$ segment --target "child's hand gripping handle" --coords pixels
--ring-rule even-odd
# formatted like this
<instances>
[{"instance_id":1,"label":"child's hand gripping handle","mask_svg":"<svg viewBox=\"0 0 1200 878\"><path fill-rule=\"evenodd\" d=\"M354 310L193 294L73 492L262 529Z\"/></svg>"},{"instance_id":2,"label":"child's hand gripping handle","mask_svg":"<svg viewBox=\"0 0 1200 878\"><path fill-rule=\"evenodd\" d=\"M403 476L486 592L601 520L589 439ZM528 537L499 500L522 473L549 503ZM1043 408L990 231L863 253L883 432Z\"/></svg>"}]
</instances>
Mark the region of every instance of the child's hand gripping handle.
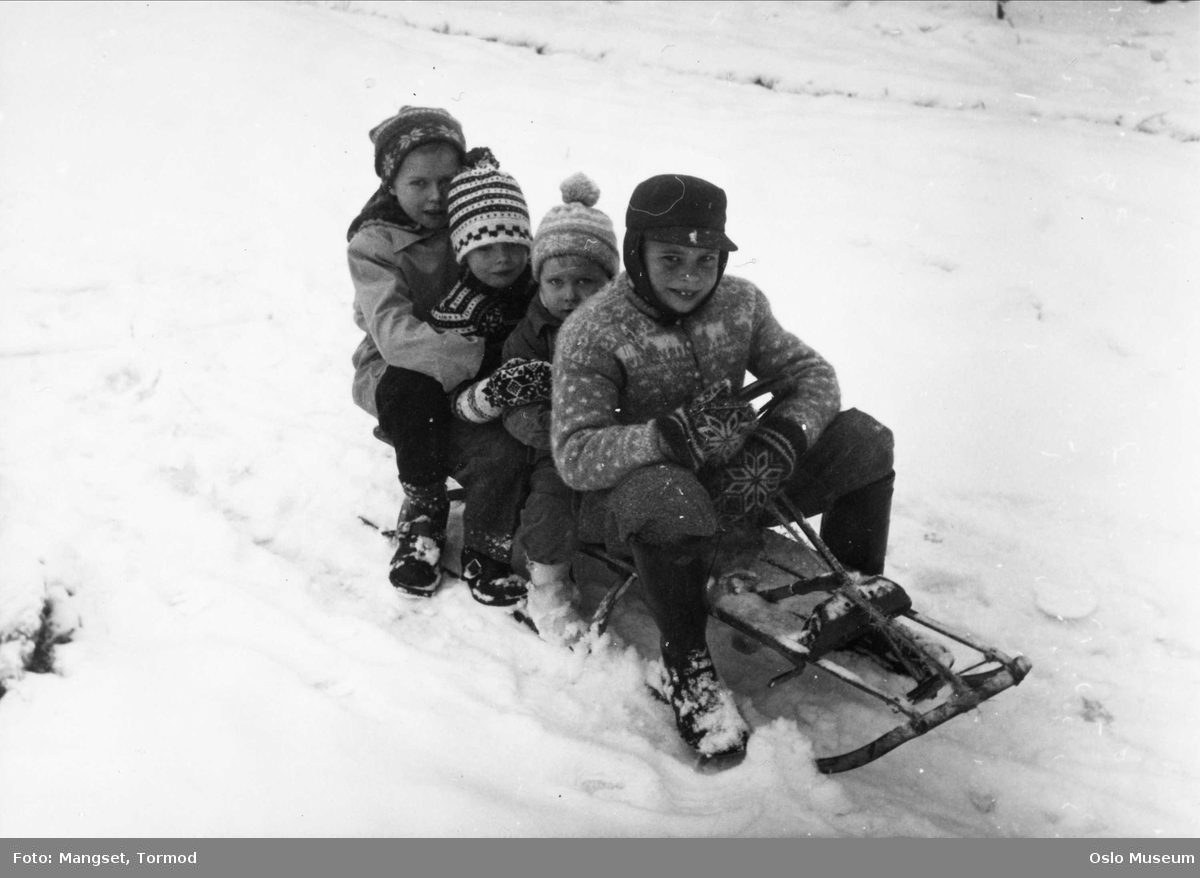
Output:
<instances>
[{"instance_id":1,"label":"child's hand gripping handle","mask_svg":"<svg viewBox=\"0 0 1200 878\"><path fill-rule=\"evenodd\" d=\"M704 478L710 489L719 518L724 522L756 518L793 475L798 459L807 451L808 437L803 427L770 417L771 412L784 397L781 392L787 389L798 376L799 369L795 367L778 374L757 380L734 394L734 398L747 404L769 393L773 397L758 410L747 437L735 455L725 466L709 470Z\"/></svg>"},{"instance_id":2,"label":"child's hand gripping handle","mask_svg":"<svg viewBox=\"0 0 1200 878\"><path fill-rule=\"evenodd\" d=\"M757 416L749 401L742 401L731 395L731 383L726 379L710 387L690 402L654 420L659 432L664 452L674 461L696 470L707 464L727 462L736 455L755 426Z\"/></svg>"}]
</instances>

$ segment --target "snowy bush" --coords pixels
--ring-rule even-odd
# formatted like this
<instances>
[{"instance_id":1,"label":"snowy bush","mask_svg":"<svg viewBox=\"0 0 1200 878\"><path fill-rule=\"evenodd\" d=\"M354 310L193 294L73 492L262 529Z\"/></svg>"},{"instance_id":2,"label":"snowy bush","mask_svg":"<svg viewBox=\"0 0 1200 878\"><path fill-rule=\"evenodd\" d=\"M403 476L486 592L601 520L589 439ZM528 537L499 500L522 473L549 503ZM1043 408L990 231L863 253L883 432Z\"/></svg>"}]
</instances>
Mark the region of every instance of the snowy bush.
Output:
<instances>
[{"instance_id":1,"label":"snowy bush","mask_svg":"<svg viewBox=\"0 0 1200 878\"><path fill-rule=\"evenodd\" d=\"M0 697L27 672L46 673L54 670L53 650L56 645L70 641L81 622L70 604L70 594L62 585L41 585L21 588L18 583L8 582L0 595Z\"/></svg>"}]
</instances>

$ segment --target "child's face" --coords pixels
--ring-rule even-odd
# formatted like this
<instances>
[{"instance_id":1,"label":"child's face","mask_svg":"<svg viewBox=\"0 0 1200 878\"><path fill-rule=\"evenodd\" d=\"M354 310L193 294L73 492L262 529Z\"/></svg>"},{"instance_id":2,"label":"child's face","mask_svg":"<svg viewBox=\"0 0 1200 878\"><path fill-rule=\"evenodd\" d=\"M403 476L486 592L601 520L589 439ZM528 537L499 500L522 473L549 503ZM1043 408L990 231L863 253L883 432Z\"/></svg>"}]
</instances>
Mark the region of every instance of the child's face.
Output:
<instances>
[{"instance_id":1,"label":"child's face","mask_svg":"<svg viewBox=\"0 0 1200 878\"><path fill-rule=\"evenodd\" d=\"M446 144L430 144L415 149L404 158L391 189L406 215L426 229L442 229L448 225L447 200L452 178L462 169L457 150Z\"/></svg>"},{"instance_id":2,"label":"child's face","mask_svg":"<svg viewBox=\"0 0 1200 878\"><path fill-rule=\"evenodd\" d=\"M495 243L476 248L467 253L465 260L468 267L477 279L490 286L497 288L503 288L514 282L525 269L529 256L529 249L522 244L508 243Z\"/></svg>"},{"instance_id":3,"label":"child's face","mask_svg":"<svg viewBox=\"0 0 1200 878\"><path fill-rule=\"evenodd\" d=\"M556 319L562 320L609 281L608 275L593 261L585 257L569 255L549 258L542 264L539 285L539 294L541 302Z\"/></svg>"},{"instance_id":4,"label":"child's face","mask_svg":"<svg viewBox=\"0 0 1200 878\"><path fill-rule=\"evenodd\" d=\"M661 302L676 314L687 314L699 307L716 284L719 269L720 251L715 249L699 248L654 241L643 241L643 260L651 286Z\"/></svg>"}]
</instances>

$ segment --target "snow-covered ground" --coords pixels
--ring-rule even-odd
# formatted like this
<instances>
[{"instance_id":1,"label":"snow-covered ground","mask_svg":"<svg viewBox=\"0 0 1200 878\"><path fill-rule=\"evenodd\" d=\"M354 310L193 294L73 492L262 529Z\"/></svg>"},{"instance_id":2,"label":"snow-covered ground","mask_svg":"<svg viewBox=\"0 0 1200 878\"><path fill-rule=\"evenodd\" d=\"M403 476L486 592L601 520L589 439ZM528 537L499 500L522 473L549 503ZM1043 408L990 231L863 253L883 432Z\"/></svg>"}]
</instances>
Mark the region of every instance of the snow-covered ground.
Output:
<instances>
[{"instance_id":1,"label":"snow-covered ground","mask_svg":"<svg viewBox=\"0 0 1200 878\"><path fill-rule=\"evenodd\" d=\"M1196 258L1200 195L1200 3L1010 2L1005 22L985 3L7 3L0 6L0 585L0 836L1194 836L1200 833L1196 533L1200 533ZM899 472L890 569L926 611L1030 657L1035 670L1022 685L855 773L822 777L811 758L839 745L839 711L860 709L820 682L765 689L779 662L730 650L725 628L710 627L719 662L757 728L744 764L717 776L692 771L664 709L645 693L645 615L628 600L605 647L587 657L551 648L453 583L429 603L402 602L385 580L390 546L358 518L391 523L401 498L389 454L349 396L354 329L343 230L374 185L367 129L407 103L447 107L521 182L536 218L558 201L558 182L579 169L594 177L619 228L632 186L669 170L708 177L730 193L730 234L741 247L729 269L762 285L783 321L837 365L847 400L895 429ZM22 672L46 607L71 641L37 653L43 673Z\"/></svg>"}]
</instances>

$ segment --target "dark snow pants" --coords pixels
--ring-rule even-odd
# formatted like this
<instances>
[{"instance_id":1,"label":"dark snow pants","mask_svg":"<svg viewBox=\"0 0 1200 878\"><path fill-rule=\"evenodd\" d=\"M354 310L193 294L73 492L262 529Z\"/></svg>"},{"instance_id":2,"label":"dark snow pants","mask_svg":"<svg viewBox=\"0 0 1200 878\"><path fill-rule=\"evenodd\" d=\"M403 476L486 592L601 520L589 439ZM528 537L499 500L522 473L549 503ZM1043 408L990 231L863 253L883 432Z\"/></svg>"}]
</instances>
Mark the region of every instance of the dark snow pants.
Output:
<instances>
[{"instance_id":1,"label":"dark snow pants","mask_svg":"<svg viewBox=\"0 0 1200 878\"><path fill-rule=\"evenodd\" d=\"M563 483L548 451L538 452L530 475L528 495L522 509L514 543L514 567L524 573L528 560L550 565L569 562L578 548L573 505L574 492Z\"/></svg>"},{"instance_id":2,"label":"dark snow pants","mask_svg":"<svg viewBox=\"0 0 1200 878\"><path fill-rule=\"evenodd\" d=\"M705 586L720 527L710 496L692 471L670 463L640 468L609 492L592 492L583 496L580 508L580 535L586 542L604 542L613 553L632 554L638 569L644 598L660 630L665 659L704 646L707 617ZM783 491L805 517L822 513L821 537L843 565L867 574L883 573L894 481L892 432L870 416L852 408L839 414L801 458ZM775 523L766 517L752 525L768 526Z\"/></svg>"},{"instance_id":3,"label":"dark snow pants","mask_svg":"<svg viewBox=\"0 0 1200 878\"><path fill-rule=\"evenodd\" d=\"M471 425L452 416L448 395L436 380L419 372L388 366L375 392L380 426L393 442L400 482L423 489L444 483L449 476L464 488L464 546L506 563L511 563L512 542L529 479L533 451L511 437L499 422Z\"/></svg>"},{"instance_id":4,"label":"dark snow pants","mask_svg":"<svg viewBox=\"0 0 1200 878\"><path fill-rule=\"evenodd\" d=\"M821 514L839 527L853 523L858 536L838 543L842 549L839 560L856 570L868 571L883 559L862 557L866 537L885 545L890 512L891 487L894 480L892 432L870 416L852 408L839 414L799 460L795 471L782 490L806 516ZM632 538L654 545L671 545L693 537L708 538L717 532L719 525L710 496L694 473L684 467L664 462L637 470L611 490L585 493L580 500L580 533L584 541L602 543L615 550ZM764 518L763 527L774 523Z\"/></svg>"}]
</instances>

